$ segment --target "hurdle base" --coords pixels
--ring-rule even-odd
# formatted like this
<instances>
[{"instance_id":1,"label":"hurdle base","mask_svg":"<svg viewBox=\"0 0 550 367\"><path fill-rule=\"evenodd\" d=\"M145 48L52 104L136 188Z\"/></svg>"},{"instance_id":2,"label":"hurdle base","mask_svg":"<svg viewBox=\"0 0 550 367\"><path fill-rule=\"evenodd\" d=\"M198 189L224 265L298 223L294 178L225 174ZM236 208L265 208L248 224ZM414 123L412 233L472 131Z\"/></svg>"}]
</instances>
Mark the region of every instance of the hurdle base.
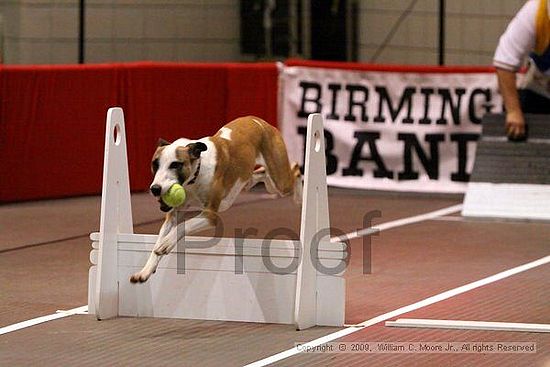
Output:
<instances>
[{"instance_id":1,"label":"hurdle base","mask_svg":"<svg viewBox=\"0 0 550 367\"><path fill-rule=\"evenodd\" d=\"M503 184L480 182L470 182L464 200L462 215L466 217L485 218L493 218L542 221L550 221L550 185L518 184Z\"/></svg>"},{"instance_id":2,"label":"hurdle base","mask_svg":"<svg viewBox=\"0 0 550 367\"><path fill-rule=\"evenodd\" d=\"M296 270L283 274L273 273L273 266L282 269L296 262L301 242L288 240L273 240L269 242L269 257L262 257L262 246L267 246L262 239L248 239L244 240L241 254L236 252L235 239L219 238L215 246L204 248L177 249L163 258L156 273L146 282L141 284L133 284L128 280L132 274L140 270L150 253L156 240L157 235L118 234L117 241L118 275L118 316L174 318L267 323L294 324ZM343 273L328 275L317 272L316 309L316 324L323 326L342 326L344 322L344 304L345 284ZM344 243L320 242L318 260L325 268L335 268L345 260L346 253ZM98 259L99 233L91 233L92 249L89 260L95 265L90 268L89 285L91 291L96 285L96 266ZM89 313L95 314L93 292L89 292ZM208 239L199 237L189 237L187 242L195 244Z\"/></svg>"}]
</instances>

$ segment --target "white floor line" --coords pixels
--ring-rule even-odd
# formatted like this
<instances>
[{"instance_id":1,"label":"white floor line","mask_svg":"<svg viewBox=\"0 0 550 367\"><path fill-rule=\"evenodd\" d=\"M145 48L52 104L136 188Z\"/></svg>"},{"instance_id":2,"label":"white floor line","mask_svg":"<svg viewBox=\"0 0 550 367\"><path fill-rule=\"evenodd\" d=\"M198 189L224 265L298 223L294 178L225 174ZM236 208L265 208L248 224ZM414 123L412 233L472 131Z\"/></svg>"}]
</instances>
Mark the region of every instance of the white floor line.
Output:
<instances>
[{"instance_id":1,"label":"white floor line","mask_svg":"<svg viewBox=\"0 0 550 367\"><path fill-rule=\"evenodd\" d=\"M409 312L419 309L469 291L525 271L550 263L550 255L542 258L493 275L479 280L447 291L378 316L360 323L335 332L301 345L300 349L295 347L247 365L244 367L263 367L298 354L309 347L312 348L343 337L361 330L365 328Z\"/></svg>"},{"instance_id":2,"label":"white floor line","mask_svg":"<svg viewBox=\"0 0 550 367\"><path fill-rule=\"evenodd\" d=\"M87 305L85 305L74 309L66 310L57 310L56 313L68 313L71 315L88 315L88 309Z\"/></svg>"},{"instance_id":3,"label":"white floor line","mask_svg":"<svg viewBox=\"0 0 550 367\"><path fill-rule=\"evenodd\" d=\"M444 221L465 221L465 218L461 216L442 216L440 217L434 218L431 220Z\"/></svg>"},{"instance_id":4,"label":"white floor line","mask_svg":"<svg viewBox=\"0 0 550 367\"><path fill-rule=\"evenodd\" d=\"M366 228L340 236L331 238L331 241L337 242L338 241L344 241L362 237L385 230L428 220L455 213L461 210L463 205L461 203L456 205L434 211L423 214L396 220L380 224L373 227Z\"/></svg>"},{"instance_id":5,"label":"white floor line","mask_svg":"<svg viewBox=\"0 0 550 367\"><path fill-rule=\"evenodd\" d=\"M88 306L87 305L69 310L63 311L57 311L56 313L28 320L0 328L0 335L15 331L32 326L46 322L82 313L87 310Z\"/></svg>"}]
</instances>

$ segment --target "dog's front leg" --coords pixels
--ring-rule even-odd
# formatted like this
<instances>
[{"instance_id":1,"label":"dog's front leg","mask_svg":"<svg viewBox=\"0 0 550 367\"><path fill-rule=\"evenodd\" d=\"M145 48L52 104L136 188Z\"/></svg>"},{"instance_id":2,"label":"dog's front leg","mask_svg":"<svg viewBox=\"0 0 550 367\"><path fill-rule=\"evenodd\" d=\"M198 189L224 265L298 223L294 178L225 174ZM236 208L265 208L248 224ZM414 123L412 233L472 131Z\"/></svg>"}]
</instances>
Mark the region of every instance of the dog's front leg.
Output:
<instances>
[{"instance_id":1,"label":"dog's front leg","mask_svg":"<svg viewBox=\"0 0 550 367\"><path fill-rule=\"evenodd\" d=\"M216 214L210 215L207 210L196 216L179 224L171 230L175 233L169 233L168 235L155 245L153 252L159 256L167 254L174 248L178 241L182 240L186 235L198 232L202 230L210 228L215 225L215 221L212 220L212 216Z\"/></svg>"},{"instance_id":2,"label":"dog's front leg","mask_svg":"<svg viewBox=\"0 0 550 367\"><path fill-rule=\"evenodd\" d=\"M165 220L160 230L155 246L142 270L134 274L130 278L131 283L145 282L156 270L162 256L156 253L155 249L160 246L160 244L164 243L172 236L174 237L173 241L175 244L175 234L176 233L172 234L177 225L177 216L173 212L169 212L166 216Z\"/></svg>"}]
</instances>

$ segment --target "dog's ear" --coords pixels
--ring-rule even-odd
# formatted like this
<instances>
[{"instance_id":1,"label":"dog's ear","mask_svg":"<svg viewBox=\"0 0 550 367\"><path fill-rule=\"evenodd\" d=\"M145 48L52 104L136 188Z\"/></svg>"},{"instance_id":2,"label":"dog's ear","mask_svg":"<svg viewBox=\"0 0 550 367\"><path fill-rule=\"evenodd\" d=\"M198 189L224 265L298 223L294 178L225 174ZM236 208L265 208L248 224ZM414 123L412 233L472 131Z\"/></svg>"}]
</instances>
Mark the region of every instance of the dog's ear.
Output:
<instances>
[{"instance_id":1,"label":"dog's ear","mask_svg":"<svg viewBox=\"0 0 550 367\"><path fill-rule=\"evenodd\" d=\"M188 148L189 154L191 158L196 159L200 157L201 152L206 151L207 147L204 143L200 142L195 142L197 143L192 143L187 145L186 147Z\"/></svg>"},{"instance_id":2,"label":"dog's ear","mask_svg":"<svg viewBox=\"0 0 550 367\"><path fill-rule=\"evenodd\" d=\"M170 145L171 143L161 138L159 138L158 143L158 147L167 146L165 145Z\"/></svg>"}]
</instances>

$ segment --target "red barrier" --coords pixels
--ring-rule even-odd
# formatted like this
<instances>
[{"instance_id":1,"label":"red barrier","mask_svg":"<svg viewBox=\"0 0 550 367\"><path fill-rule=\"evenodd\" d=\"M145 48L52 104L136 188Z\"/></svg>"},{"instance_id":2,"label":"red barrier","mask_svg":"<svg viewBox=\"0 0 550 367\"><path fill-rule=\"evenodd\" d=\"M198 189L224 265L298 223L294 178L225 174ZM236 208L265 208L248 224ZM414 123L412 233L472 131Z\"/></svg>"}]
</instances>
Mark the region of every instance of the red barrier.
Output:
<instances>
[{"instance_id":1,"label":"red barrier","mask_svg":"<svg viewBox=\"0 0 550 367\"><path fill-rule=\"evenodd\" d=\"M0 72L0 202L96 193L101 186L101 178L105 112L107 107L120 104L118 93L121 87L118 68L100 66L76 68L72 67L64 68L60 67L46 68L3 67Z\"/></svg>"},{"instance_id":2,"label":"red barrier","mask_svg":"<svg viewBox=\"0 0 550 367\"><path fill-rule=\"evenodd\" d=\"M125 112L132 191L146 190L150 181L150 159L158 138L173 139L183 136L193 138L212 134L228 120L240 115L255 114L275 124L277 100L277 64L202 64L136 63L83 66L40 66L34 67L6 66L0 68L0 202L4 202L95 194L100 193L103 157L105 115L109 106L122 106Z\"/></svg>"}]
</instances>

